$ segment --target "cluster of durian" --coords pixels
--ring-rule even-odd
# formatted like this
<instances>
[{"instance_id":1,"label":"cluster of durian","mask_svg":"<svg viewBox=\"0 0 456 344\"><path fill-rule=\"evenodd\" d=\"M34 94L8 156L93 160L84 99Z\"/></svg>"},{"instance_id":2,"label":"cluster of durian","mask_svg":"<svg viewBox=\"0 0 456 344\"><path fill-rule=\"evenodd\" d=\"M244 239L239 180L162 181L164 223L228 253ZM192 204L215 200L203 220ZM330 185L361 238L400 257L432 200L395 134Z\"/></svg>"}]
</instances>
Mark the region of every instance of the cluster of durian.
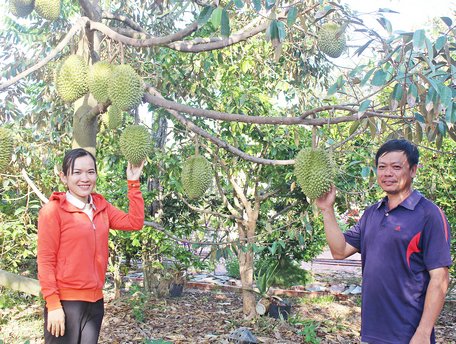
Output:
<instances>
[{"instance_id":1,"label":"cluster of durian","mask_svg":"<svg viewBox=\"0 0 456 344\"><path fill-rule=\"evenodd\" d=\"M312 201L318 198L330 190L334 177L334 168L330 154L323 149L315 148L305 148L298 153L295 159L294 171L297 181L305 195Z\"/></svg>"},{"instance_id":2,"label":"cluster of durian","mask_svg":"<svg viewBox=\"0 0 456 344\"><path fill-rule=\"evenodd\" d=\"M57 69L55 75L55 82L58 94L66 102L73 102L86 94L90 92L98 102L103 103L110 101L111 105L108 109L107 113L101 118L109 129L113 129L119 127L123 121L123 112L137 107L141 102L144 93L144 89L142 79L131 66L126 64L118 65L112 65L105 61L99 61L89 67L83 58L78 55L70 55L63 61Z\"/></svg>"},{"instance_id":3,"label":"cluster of durian","mask_svg":"<svg viewBox=\"0 0 456 344\"><path fill-rule=\"evenodd\" d=\"M317 41L317 45L320 50L329 57L336 58L340 57L346 48L346 39L345 35L344 30L341 26L335 23L325 23L320 29L318 33Z\"/></svg>"},{"instance_id":4,"label":"cluster of durian","mask_svg":"<svg viewBox=\"0 0 456 344\"><path fill-rule=\"evenodd\" d=\"M183 165L181 173L181 183L183 187L185 193L190 200L195 200L203 196L205 192L209 189L212 183L212 178L213 178L211 165L209 161L200 155L193 155L186 160Z\"/></svg>"},{"instance_id":5,"label":"cluster of durian","mask_svg":"<svg viewBox=\"0 0 456 344\"><path fill-rule=\"evenodd\" d=\"M14 16L19 17L25 17L32 13L34 9L38 15L43 18L52 21L53 21L59 18L61 7L61 0L10 0L10 11Z\"/></svg>"},{"instance_id":6,"label":"cluster of durian","mask_svg":"<svg viewBox=\"0 0 456 344\"><path fill-rule=\"evenodd\" d=\"M12 132L8 129L0 127L0 171L2 171L6 169L11 160L12 155L14 146L13 145L13 137Z\"/></svg>"},{"instance_id":7,"label":"cluster of durian","mask_svg":"<svg viewBox=\"0 0 456 344\"><path fill-rule=\"evenodd\" d=\"M120 148L122 153L126 159L128 161L134 166L139 166L146 158L152 151L152 140L151 135L146 127L139 125L130 125L123 131L120 137Z\"/></svg>"}]
</instances>

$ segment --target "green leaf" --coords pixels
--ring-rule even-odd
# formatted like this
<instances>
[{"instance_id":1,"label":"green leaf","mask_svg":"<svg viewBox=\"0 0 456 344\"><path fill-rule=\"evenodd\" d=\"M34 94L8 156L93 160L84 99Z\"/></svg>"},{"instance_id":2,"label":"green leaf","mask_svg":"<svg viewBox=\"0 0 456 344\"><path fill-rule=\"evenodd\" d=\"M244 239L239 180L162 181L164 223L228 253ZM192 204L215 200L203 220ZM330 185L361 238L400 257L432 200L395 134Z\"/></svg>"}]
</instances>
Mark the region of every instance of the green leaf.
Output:
<instances>
[{"instance_id":1,"label":"green leaf","mask_svg":"<svg viewBox=\"0 0 456 344\"><path fill-rule=\"evenodd\" d=\"M358 128L361 122L362 121L354 121L351 125L349 131L349 136L353 134Z\"/></svg>"},{"instance_id":2,"label":"green leaf","mask_svg":"<svg viewBox=\"0 0 456 344\"><path fill-rule=\"evenodd\" d=\"M224 9L221 7L217 7L212 13L211 18L211 22L215 29L217 29L220 27L222 18L222 14Z\"/></svg>"},{"instance_id":3,"label":"green leaf","mask_svg":"<svg viewBox=\"0 0 456 344\"><path fill-rule=\"evenodd\" d=\"M414 50L421 50L424 46L425 42L425 38L426 38L424 29L418 29L420 30L416 30L413 35L413 44Z\"/></svg>"},{"instance_id":4,"label":"green leaf","mask_svg":"<svg viewBox=\"0 0 456 344\"><path fill-rule=\"evenodd\" d=\"M378 12L391 13L399 13L399 12L392 10L388 8L379 8Z\"/></svg>"},{"instance_id":5,"label":"green leaf","mask_svg":"<svg viewBox=\"0 0 456 344\"><path fill-rule=\"evenodd\" d=\"M415 84L411 84L409 87L407 94L407 104L411 107L413 107L415 104L418 98L418 89L416 85Z\"/></svg>"},{"instance_id":6,"label":"green leaf","mask_svg":"<svg viewBox=\"0 0 456 344\"><path fill-rule=\"evenodd\" d=\"M447 38L446 36L439 36L435 43L435 48L438 53L444 46L446 42Z\"/></svg>"},{"instance_id":7,"label":"green leaf","mask_svg":"<svg viewBox=\"0 0 456 344\"><path fill-rule=\"evenodd\" d=\"M262 7L261 2L261 0L254 0L252 1L255 11L259 12L260 11Z\"/></svg>"},{"instance_id":8,"label":"green leaf","mask_svg":"<svg viewBox=\"0 0 456 344\"><path fill-rule=\"evenodd\" d=\"M337 82L331 86L328 90L326 95L327 97L332 95L337 92L338 88L338 84Z\"/></svg>"},{"instance_id":9,"label":"green leaf","mask_svg":"<svg viewBox=\"0 0 456 344\"><path fill-rule=\"evenodd\" d=\"M268 27L268 28L266 32L266 39L271 41L275 39L276 40L280 39L279 38L279 36L277 24L277 20L273 20Z\"/></svg>"},{"instance_id":10,"label":"green leaf","mask_svg":"<svg viewBox=\"0 0 456 344\"><path fill-rule=\"evenodd\" d=\"M391 34L392 30L392 26L390 21L384 17L379 17L381 18L377 19L379 23L383 26L386 31Z\"/></svg>"},{"instance_id":11,"label":"green leaf","mask_svg":"<svg viewBox=\"0 0 456 344\"><path fill-rule=\"evenodd\" d=\"M421 123L425 123L426 122L424 117L418 112L414 112L414 115L417 121Z\"/></svg>"},{"instance_id":12,"label":"green leaf","mask_svg":"<svg viewBox=\"0 0 456 344\"><path fill-rule=\"evenodd\" d=\"M392 94L392 98L398 101L400 101L402 99L403 93L403 88L401 84L398 83L394 86Z\"/></svg>"},{"instance_id":13,"label":"green leaf","mask_svg":"<svg viewBox=\"0 0 456 344\"><path fill-rule=\"evenodd\" d=\"M355 51L354 54L358 55L359 57L365 49L370 45L370 43L374 41L374 39L371 39L369 40Z\"/></svg>"},{"instance_id":14,"label":"green leaf","mask_svg":"<svg viewBox=\"0 0 456 344\"><path fill-rule=\"evenodd\" d=\"M276 2L275 0L266 0L265 4L265 8L268 10L272 8L272 6L273 8Z\"/></svg>"},{"instance_id":15,"label":"green leaf","mask_svg":"<svg viewBox=\"0 0 456 344\"><path fill-rule=\"evenodd\" d=\"M440 17L445 24L449 27L450 27L454 24L452 24L452 20L448 17Z\"/></svg>"},{"instance_id":16,"label":"green leaf","mask_svg":"<svg viewBox=\"0 0 456 344\"><path fill-rule=\"evenodd\" d=\"M236 7L240 9L244 7L244 1L240 0L234 0L234 3Z\"/></svg>"},{"instance_id":17,"label":"green leaf","mask_svg":"<svg viewBox=\"0 0 456 344\"><path fill-rule=\"evenodd\" d=\"M383 86L385 83L387 75L387 73L382 70L377 70L374 75L373 80L372 78L371 84L374 86Z\"/></svg>"},{"instance_id":18,"label":"green leaf","mask_svg":"<svg viewBox=\"0 0 456 344\"><path fill-rule=\"evenodd\" d=\"M280 21L277 21L277 25L278 35L279 41L282 42L285 40L286 36L286 28L284 23Z\"/></svg>"},{"instance_id":19,"label":"green leaf","mask_svg":"<svg viewBox=\"0 0 456 344\"><path fill-rule=\"evenodd\" d=\"M296 21L298 13L298 10L296 6L292 6L288 12L287 17L287 24L289 27L293 25Z\"/></svg>"},{"instance_id":20,"label":"green leaf","mask_svg":"<svg viewBox=\"0 0 456 344\"><path fill-rule=\"evenodd\" d=\"M364 101L363 101L360 106L358 110L358 113L364 114L364 113L369 107L371 103L371 101L372 100L368 99Z\"/></svg>"},{"instance_id":21,"label":"green leaf","mask_svg":"<svg viewBox=\"0 0 456 344\"><path fill-rule=\"evenodd\" d=\"M201 12L200 12L197 22L198 20L198 25L201 26L205 25L211 17L213 10L214 12L214 7L212 6L205 6Z\"/></svg>"},{"instance_id":22,"label":"green leaf","mask_svg":"<svg viewBox=\"0 0 456 344\"><path fill-rule=\"evenodd\" d=\"M440 89L440 101L442 105L444 105L445 110L447 108L453 103L452 98L452 89L446 86L442 85L442 86Z\"/></svg>"},{"instance_id":23,"label":"green leaf","mask_svg":"<svg viewBox=\"0 0 456 344\"><path fill-rule=\"evenodd\" d=\"M230 23L228 13L226 10L227 9L223 9L221 17L221 35L224 37L229 37L231 32L230 25Z\"/></svg>"},{"instance_id":24,"label":"green leaf","mask_svg":"<svg viewBox=\"0 0 456 344\"><path fill-rule=\"evenodd\" d=\"M432 44L429 38L427 37L425 37L425 40L426 48L428 52L428 56L431 61L434 59L434 49Z\"/></svg>"},{"instance_id":25,"label":"green leaf","mask_svg":"<svg viewBox=\"0 0 456 344\"><path fill-rule=\"evenodd\" d=\"M360 86L364 86L370 78L375 71L375 68L374 68L370 70L365 74L365 75L363 79L360 84Z\"/></svg>"}]
</instances>

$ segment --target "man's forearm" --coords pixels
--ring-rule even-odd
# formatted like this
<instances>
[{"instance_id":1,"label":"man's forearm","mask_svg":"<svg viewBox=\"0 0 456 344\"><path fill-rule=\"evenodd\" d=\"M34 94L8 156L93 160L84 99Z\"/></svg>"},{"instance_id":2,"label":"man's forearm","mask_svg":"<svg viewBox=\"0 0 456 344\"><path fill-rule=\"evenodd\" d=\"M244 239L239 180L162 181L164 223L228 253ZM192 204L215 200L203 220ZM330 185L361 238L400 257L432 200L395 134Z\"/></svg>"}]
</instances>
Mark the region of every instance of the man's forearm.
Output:
<instances>
[{"instance_id":1,"label":"man's forearm","mask_svg":"<svg viewBox=\"0 0 456 344\"><path fill-rule=\"evenodd\" d=\"M448 272L447 268L440 268L443 269L443 273L438 275L439 276L433 278L431 274L431 278L426 294L425 303L423 313L418 327L416 333L423 333L430 336L431 333L437 319L443 307L445 300L446 293L448 288L449 281Z\"/></svg>"},{"instance_id":2,"label":"man's forearm","mask_svg":"<svg viewBox=\"0 0 456 344\"><path fill-rule=\"evenodd\" d=\"M343 259L347 257L346 250L346 246L347 246L345 238L337 222L333 207L329 209L325 209L321 211L323 216L324 226L327 241L332 254L335 259Z\"/></svg>"}]
</instances>

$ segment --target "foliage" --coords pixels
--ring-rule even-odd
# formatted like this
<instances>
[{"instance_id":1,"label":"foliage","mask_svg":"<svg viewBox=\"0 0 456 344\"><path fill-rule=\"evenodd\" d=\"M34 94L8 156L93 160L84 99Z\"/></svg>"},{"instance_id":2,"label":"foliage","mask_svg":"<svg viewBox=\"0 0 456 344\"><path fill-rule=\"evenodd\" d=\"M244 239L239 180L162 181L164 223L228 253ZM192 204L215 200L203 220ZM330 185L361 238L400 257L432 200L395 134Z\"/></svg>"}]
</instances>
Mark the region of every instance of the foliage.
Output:
<instances>
[{"instance_id":1,"label":"foliage","mask_svg":"<svg viewBox=\"0 0 456 344\"><path fill-rule=\"evenodd\" d=\"M449 154L422 158L438 160L420 186L444 209L453 224L455 205L451 198L454 169L446 172L443 185L432 184L449 155L454 160L454 147L447 138L455 139L456 107L454 103L454 56L455 32L452 18L444 17L434 31L419 29L411 33L394 31L381 8L375 15L380 28L367 27L359 14L336 2L320 1L296 1L285 10L278 1L223 1L216 5L203 5L198 1L63 1L61 18L54 22L43 21L34 14L26 19L17 19L8 14L2 20L6 28L0 34L4 47L0 55L2 70L0 88L0 122L15 126L18 143L11 167L14 172L2 173L1 199L2 223L0 259L18 271L23 269L20 260L33 257L38 202L17 174L23 166L31 173L36 184L46 195L59 187L56 173L64 151L86 134L90 147L97 148L100 175L98 191L120 208L126 209L124 174L125 165L120 157L118 142L121 129L110 132L98 130L98 118L109 104L65 105L56 95L51 76L57 62L75 50L94 61L99 59L130 64L155 91L146 90L147 109L131 110L126 122L138 124L141 111L143 125L149 125L157 147L148 159L142 182L147 208L147 220L157 221L163 230L148 227L136 233L112 232L109 246L120 257L149 259L160 266L165 257L177 253L185 266L196 263L175 241L189 239L222 241L236 230L241 235L247 222L254 227L253 242L221 245L221 251L227 247L238 253L255 254L262 260L274 259L289 266L302 260L310 260L321 251L325 241L321 219L315 219L313 210L296 184L291 165L296 153L304 147L334 147L339 164L347 167L336 181L341 190L337 200L343 226L347 229L357 219L351 208L361 209L378 198L381 192L374 187L375 173L371 161L373 146L390 137L407 137L426 147L434 147ZM346 25L348 37L360 32L365 40L359 47L349 48L348 56L359 55L359 63L348 69L338 69L337 64L317 50L315 39L321 26L330 21ZM218 181L198 202L183 199L180 174L183 161L195 152L196 146L211 164ZM62 50L58 46L82 16L88 18L86 24L95 28L68 38ZM47 63L17 80L11 79L48 57ZM258 213L246 219L246 215L253 207ZM16 243L33 243L22 250ZM102 10L113 18L99 17ZM269 122L274 117L281 118L274 125ZM119 20L118 13L131 21ZM171 103L164 107L162 98ZM199 24L191 29L193 19ZM76 120L89 118L91 123Z\"/></svg>"}]
</instances>

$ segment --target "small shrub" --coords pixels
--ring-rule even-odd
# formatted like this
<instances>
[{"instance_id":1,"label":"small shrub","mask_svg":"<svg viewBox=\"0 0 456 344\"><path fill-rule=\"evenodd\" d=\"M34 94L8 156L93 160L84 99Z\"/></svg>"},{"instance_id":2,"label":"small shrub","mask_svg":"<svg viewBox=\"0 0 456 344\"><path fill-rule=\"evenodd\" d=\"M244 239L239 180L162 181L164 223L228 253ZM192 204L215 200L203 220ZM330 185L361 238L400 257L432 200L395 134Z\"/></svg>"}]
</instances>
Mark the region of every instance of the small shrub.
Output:
<instances>
[{"instance_id":1,"label":"small shrub","mask_svg":"<svg viewBox=\"0 0 456 344\"><path fill-rule=\"evenodd\" d=\"M237 258L233 258L226 261L226 267L228 276L233 278L240 279L240 275L239 262Z\"/></svg>"}]
</instances>

